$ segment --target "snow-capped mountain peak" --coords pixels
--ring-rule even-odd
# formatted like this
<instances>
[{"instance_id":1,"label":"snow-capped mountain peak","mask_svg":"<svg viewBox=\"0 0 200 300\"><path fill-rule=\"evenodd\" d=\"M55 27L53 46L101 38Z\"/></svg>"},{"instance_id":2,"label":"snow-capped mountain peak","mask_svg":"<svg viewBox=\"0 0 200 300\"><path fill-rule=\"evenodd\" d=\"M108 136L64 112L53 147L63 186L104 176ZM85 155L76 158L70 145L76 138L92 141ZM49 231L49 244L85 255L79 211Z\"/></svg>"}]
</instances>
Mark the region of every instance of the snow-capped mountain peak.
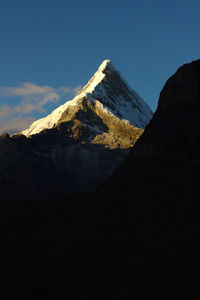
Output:
<instances>
[{"instance_id":1,"label":"snow-capped mountain peak","mask_svg":"<svg viewBox=\"0 0 200 300\"><path fill-rule=\"evenodd\" d=\"M130 87L124 79L111 61L107 59L103 61L94 75L76 96L71 100L60 106L47 116L32 123L29 128L21 132L23 135L28 136L39 133L43 130L52 128L56 126L65 111L74 110L74 107L78 106L82 100L86 97L94 103L96 101L102 103L101 107L104 108L115 116L116 116L120 119L124 119L129 121L131 125L141 128L144 128L150 120L152 116L151 110L141 97L134 91Z\"/></svg>"},{"instance_id":2,"label":"snow-capped mountain peak","mask_svg":"<svg viewBox=\"0 0 200 300\"><path fill-rule=\"evenodd\" d=\"M4 142L9 143L8 147L15 147L16 151L16 155L9 158L8 163L2 159L3 171L7 170L7 178L13 178L13 190L21 195L21 188L24 187L22 195L38 195L42 196L63 194L64 192L83 191L96 189L121 163L143 132L143 129L151 119L152 113L148 106L140 96L134 91L129 86L115 67L110 60L105 60L99 67L97 71L82 89L72 100L65 103L56 109L46 117L36 121L27 129L12 136L11 143L4 138ZM13 177L13 162L20 170L20 175L15 172L17 177ZM13 148L7 148L11 150L7 153L11 153ZM5 182L5 180L0 180L0 183ZM22 135L30 138L26 139ZM8 180L9 187L11 186Z\"/></svg>"},{"instance_id":3,"label":"snow-capped mountain peak","mask_svg":"<svg viewBox=\"0 0 200 300\"><path fill-rule=\"evenodd\" d=\"M105 79L106 75L105 70L108 69L111 71L117 71L115 67L112 63L111 60L107 59L108 60L104 60L96 72L93 76L83 88L81 91L79 91L78 95L84 96L87 94L92 94L96 89L102 82Z\"/></svg>"}]
</instances>

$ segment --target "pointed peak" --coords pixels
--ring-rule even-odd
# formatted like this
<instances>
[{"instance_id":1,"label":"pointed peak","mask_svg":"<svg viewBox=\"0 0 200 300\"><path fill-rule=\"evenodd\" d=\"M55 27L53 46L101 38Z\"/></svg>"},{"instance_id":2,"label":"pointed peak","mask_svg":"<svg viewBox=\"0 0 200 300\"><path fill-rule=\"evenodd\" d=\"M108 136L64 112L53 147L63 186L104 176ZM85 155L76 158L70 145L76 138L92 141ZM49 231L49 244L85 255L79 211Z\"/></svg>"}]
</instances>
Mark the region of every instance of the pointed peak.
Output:
<instances>
[{"instance_id":1,"label":"pointed peak","mask_svg":"<svg viewBox=\"0 0 200 300\"><path fill-rule=\"evenodd\" d=\"M99 67L98 70L102 72L106 69L108 68L112 70L116 70L117 71L116 67L114 65L110 59L106 59L106 61L105 59Z\"/></svg>"},{"instance_id":2,"label":"pointed peak","mask_svg":"<svg viewBox=\"0 0 200 300\"><path fill-rule=\"evenodd\" d=\"M107 59L105 60L101 63L101 64L98 69L101 71L103 71L107 66L111 65L111 60Z\"/></svg>"},{"instance_id":3,"label":"pointed peak","mask_svg":"<svg viewBox=\"0 0 200 300\"><path fill-rule=\"evenodd\" d=\"M110 70L109 74L113 72L114 70L118 72L119 73L111 61L112 60L107 59L103 61L96 72L88 82L82 89L82 90L78 92L77 96L80 96L78 97L88 94L92 94L97 87L101 84L104 78L108 75L106 71L109 70Z\"/></svg>"}]
</instances>

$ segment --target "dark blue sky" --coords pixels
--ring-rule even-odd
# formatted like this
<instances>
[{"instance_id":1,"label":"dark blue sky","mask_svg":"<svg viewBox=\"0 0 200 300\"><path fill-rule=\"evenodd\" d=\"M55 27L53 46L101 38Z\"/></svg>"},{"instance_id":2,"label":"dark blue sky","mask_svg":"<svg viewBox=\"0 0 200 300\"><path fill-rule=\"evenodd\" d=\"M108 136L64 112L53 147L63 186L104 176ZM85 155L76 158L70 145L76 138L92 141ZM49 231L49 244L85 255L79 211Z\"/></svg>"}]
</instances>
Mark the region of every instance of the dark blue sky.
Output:
<instances>
[{"instance_id":1,"label":"dark blue sky","mask_svg":"<svg viewBox=\"0 0 200 300\"><path fill-rule=\"evenodd\" d=\"M75 88L86 83L104 59L111 59L132 87L142 96L152 109L156 109L159 93L167 79L173 74L180 65L191 61L200 58L200 0L78 0L0 0L0 126L8 120L16 120L31 117L36 118L47 114L51 110L72 97ZM47 101L41 104L42 97L47 97ZM22 109L23 104L31 109ZM65 86L65 91L60 89ZM23 84L32 83L28 86Z\"/></svg>"}]
</instances>

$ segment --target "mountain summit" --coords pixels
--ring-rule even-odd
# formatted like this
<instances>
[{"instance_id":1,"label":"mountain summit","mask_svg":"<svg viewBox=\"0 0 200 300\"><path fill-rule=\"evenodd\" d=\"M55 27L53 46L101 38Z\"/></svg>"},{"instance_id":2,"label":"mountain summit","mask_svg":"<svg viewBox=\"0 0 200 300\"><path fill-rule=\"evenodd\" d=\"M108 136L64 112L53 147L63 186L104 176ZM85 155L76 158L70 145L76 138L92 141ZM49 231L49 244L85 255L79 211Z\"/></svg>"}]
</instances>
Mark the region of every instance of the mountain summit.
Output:
<instances>
[{"instance_id":1,"label":"mountain summit","mask_svg":"<svg viewBox=\"0 0 200 300\"><path fill-rule=\"evenodd\" d=\"M131 125L141 128L144 128L148 124L152 117L152 112L148 106L140 96L134 91L130 87L122 77L119 72L110 60L104 60L94 75L76 96L75 96L73 100L67 102L56 109L52 113L46 117L36 121L27 129L21 132L25 135L29 136L40 132L45 129L54 128L58 123L62 122L63 116L68 114L67 119L69 121L71 112L80 109L80 105L83 101L85 99L89 100L92 106L100 113L100 111L105 114L112 114L120 119L124 119L129 121Z\"/></svg>"},{"instance_id":2,"label":"mountain summit","mask_svg":"<svg viewBox=\"0 0 200 300\"><path fill-rule=\"evenodd\" d=\"M0 140L0 190L4 191L4 195L24 196L39 197L62 194L68 192L93 190L99 186L116 168L121 163L142 133L144 128L153 116L149 107L137 93L130 88L110 60L105 60L94 75L73 100L67 102L56 109L46 117L36 121L27 129L12 136L3 136Z\"/></svg>"}]
</instances>

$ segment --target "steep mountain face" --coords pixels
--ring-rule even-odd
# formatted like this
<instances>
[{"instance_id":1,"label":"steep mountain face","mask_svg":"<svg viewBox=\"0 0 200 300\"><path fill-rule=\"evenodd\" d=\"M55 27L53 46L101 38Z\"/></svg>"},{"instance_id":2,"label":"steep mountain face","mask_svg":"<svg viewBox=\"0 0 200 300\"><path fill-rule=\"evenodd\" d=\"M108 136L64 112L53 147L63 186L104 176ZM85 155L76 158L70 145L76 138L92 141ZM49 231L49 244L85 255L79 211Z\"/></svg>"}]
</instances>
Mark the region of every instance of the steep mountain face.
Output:
<instances>
[{"instance_id":1,"label":"steep mountain face","mask_svg":"<svg viewBox=\"0 0 200 300\"><path fill-rule=\"evenodd\" d=\"M125 251L130 256L129 263L133 265L130 273L129 280L136 274L140 274L139 284L144 285L143 290L147 290L151 298L169 299L173 297L187 299L196 299L200 297L199 281L200 263L199 253L200 249L200 212L199 208L200 192L199 180L200 176L200 129L199 125L200 107L200 59L191 63L182 66L177 71L166 83L160 95L158 108L143 134L122 164L100 190L102 193L101 197L111 194L114 198L118 197L119 201L118 206L113 207L111 215L115 216L119 223L118 232L122 231L119 227L126 223L124 230L132 240L129 245L130 250L132 246L132 253ZM137 264L138 260L142 262ZM135 267L138 273L134 271ZM128 270L128 262L126 268Z\"/></svg>"},{"instance_id":2,"label":"steep mountain face","mask_svg":"<svg viewBox=\"0 0 200 300\"><path fill-rule=\"evenodd\" d=\"M9 198L13 193L17 196L23 195L35 197L53 195L68 192L91 190L99 186L113 171L122 161L128 153L142 133L144 128L152 117L152 112L139 95L130 88L110 61L106 60L101 65L98 70L87 84L77 95L73 100L67 102L59 107L46 117L35 122L27 129L10 137L6 135L1 136L2 145L0 150L2 158L6 158L2 164L2 170L0 180L4 191L4 195L8 194ZM4 148L8 152L13 154L6 154Z\"/></svg>"},{"instance_id":3,"label":"steep mountain face","mask_svg":"<svg viewBox=\"0 0 200 300\"><path fill-rule=\"evenodd\" d=\"M200 194L199 187L196 181L199 172L200 134L199 122L200 108L200 59L189 64L184 65L178 69L176 73L167 81L161 92L157 110L142 136L125 160L123 164L115 173L108 184L116 190L129 190L132 186L132 181L134 181L139 190L142 185L147 184L152 191L156 191L162 195L164 186L166 190L163 197L168 197L174 193L179 197L191 195L195 195L195 197Z\"/></svg>"}]
</instances>

